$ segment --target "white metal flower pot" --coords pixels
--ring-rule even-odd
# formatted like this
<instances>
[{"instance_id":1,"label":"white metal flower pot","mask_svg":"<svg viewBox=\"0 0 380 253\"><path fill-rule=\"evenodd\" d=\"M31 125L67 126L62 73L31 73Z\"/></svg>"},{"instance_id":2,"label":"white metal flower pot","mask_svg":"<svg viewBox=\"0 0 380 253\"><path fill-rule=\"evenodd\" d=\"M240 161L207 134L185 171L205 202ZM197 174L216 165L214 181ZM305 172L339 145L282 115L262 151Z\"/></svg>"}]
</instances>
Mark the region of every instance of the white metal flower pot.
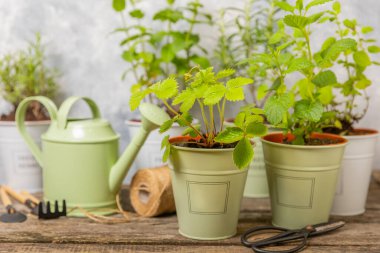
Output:
<instances>
[{"instance_id":1,"label":"white metal flower pot","mask_svg":"<svg viewBox=\"0 0 380 253\"><path fill-rule=\"evenodd\" d=\"M345 136L349 141L345 151L338 180L336 193L331 214L348 216L361 214L365 212L365 207L371 175L373 167L373 160L375 153L375 148L378 135L378 131L373 131L373 134L353 136Z\"/></svg>"},{"instance_id":2,"label":"white metal flower pot","mask_svg":"<svg viewBox=\"0 0 380 253\"><path fill-rule=\"evenodd\" d=\"M185 128L175 124L165 133L160 135L159 130L152 131L149 135L143 146L140 150L137 156L124 181L125 184L130 184L133 176L139 169L146 168L150 168L157 167L163 165L162 157L163 153L163 150L161 150L161 142L163 137L167 135L174 136L181 136ZM130 137L135 136L141 125L139 121L132 120L130 121L126 121Z\"/></svg>"},{"instance_id":3,"label":"white metal flower pot","mask_svg":"<svg viewBox=\"0 0 380 253\"><path fill-rule=\"evenodd\" d=\"M17 130L15 122L1 121L0 124L0 184L5 184L17 190L26 190L30 192L40 192L42 189L42 171ZM50 124L50 121L36 121L34 122L26 122L27 130L35 141L40 145L40 137L48 128Z\"/></svg>"}]
</instances>

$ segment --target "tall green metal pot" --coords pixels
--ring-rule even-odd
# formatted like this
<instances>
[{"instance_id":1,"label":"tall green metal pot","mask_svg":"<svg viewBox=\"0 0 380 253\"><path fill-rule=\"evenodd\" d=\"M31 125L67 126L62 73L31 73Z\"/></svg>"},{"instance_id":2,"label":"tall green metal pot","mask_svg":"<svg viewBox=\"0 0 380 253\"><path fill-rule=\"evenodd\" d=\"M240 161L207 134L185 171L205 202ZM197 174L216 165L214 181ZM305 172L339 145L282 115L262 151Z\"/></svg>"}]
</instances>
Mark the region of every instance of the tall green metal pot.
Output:
<instances>
[{"instance_id":1,"label":"tall green metal pot","mask_svg":"<svg viewBox=\"0 0 380 253\"><path fill-rule=\"evenodd\" d=\"M172 145L172 153L170 157L170 164L172 181L179 226L179 233L186 237L199 240L216 240L228 238L235 235L240 211L240 206L247 174L247 169L240 170L234 165L233 158L233 149L209 149L189 148ZM170 140L174 144L179 137Z\"/></svg>"},{"instance_id":2,"label":"tall green metal pot","mask_svg":"<svg viewBox=\"0 0 380 253\"><path fill-rule=\"evenodd\" d=\"M339 136L328 134L314 134L312 138L331 139L338 140L338 144L315 146L308 146L281 144L284 137L282 133L272 133L262 138L263 148L270 194L272 214L272 221L273 225L283 227L290 229L298 229L306 226L310 224L316 224L328 221L334 198L338 174L347 140ZM288 138L295 138L288 134Z\"/></svg>"}]
</instances>

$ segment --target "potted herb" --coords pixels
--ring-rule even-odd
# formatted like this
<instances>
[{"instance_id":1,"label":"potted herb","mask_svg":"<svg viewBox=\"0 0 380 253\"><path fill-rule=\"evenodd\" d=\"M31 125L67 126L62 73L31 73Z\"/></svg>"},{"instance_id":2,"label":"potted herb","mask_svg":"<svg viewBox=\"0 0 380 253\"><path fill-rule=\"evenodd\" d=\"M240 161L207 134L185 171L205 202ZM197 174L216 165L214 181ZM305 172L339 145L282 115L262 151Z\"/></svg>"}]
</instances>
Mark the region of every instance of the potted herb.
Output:
<instances>
[{"instance_id":1,"label":"potted herb","mask_svg":"<svg viewBox=\"0 0 380 253\"><path fill-rule=\"evenodd\" d=\"M268 84L275 81L274 77L269 69L264 67L253 60L250 60L253 55L261 53L270 53L270 44L274 42L278 43L282 38L278 36L278 31L283 27L277 25L280 8L275 4L279 1L269 0L260 0L258 1L244 0L244 7L240 8L236 6L221 9L218 22L219 26L219 32L218 45L215 51L215 55L221 68L233 67L237 71L236 75L246 76L254 80L254 84L245 88L246 95L245 104L255 103L260 109L272 92ZM262 146L260 138L255 138L255 157L249 169L244 194L245 197L268 197L269 193L263 156ZM233 119L228 119L226 125L233 125ZM269 132L279 130L269 126Z\"/></svg>"},{"instance_id":2,"label":"potted herb","mask_svg":"<svg viewBox=\"0 0 380 253\"><path fill-rule=\"evenodd\" d=\"M332 95L332 89L337 82L335 73L331 70L333 60L348 51L356 49L357 45L355 40L345 38L336 40L329 44L317 45L312 45L311 36L312 29L318 29L317 24L329 21L325 16L325 11L312 14L310 12L315 6L329 2L316 0L305 3L301 0L297 0L295 6L284 2L278 6L289 13L280 22L285 25L286 29L279 31L277 36L283 38L286 42L273 43L271 53L258 55L255 59L265 65L274 70L277 76L277 81L273 88L277 92L267 100L264 109L266 117L270 123L285 130L281 133L272 133L262 138L271 201L272 215L272 223L277 226L289 228L300 228L310 224L316 224L328 221L334 197L339 170L344 150L347 140L337 135L321 133L322 124L330 111L324 111L324 106L331 103ZM285 84L286 78L293 73L293 79L299 78L290 89ZM313 52L311 48L320 48L320 51ZM284 48L288 48L287 54L283 52Z\"/></svg>"},{"instance_id":3,"label":"potted herb","mask_svg":"<svg viewBox=\"0 0 380 253\"><path fill-rule=\"evenodd\" d=\"M375 45L376 40L367 37L374 29L368 26L360 26L355 19L348 19L342 20L340 16L341 8L339 2L335 2L332 11L328 12L326 16L336 24L336 34L337 38L331 37L326 40L325 44L331 43L339 39L354 39L357 43L357 47L336 58L334 64L340 66L344 71L345 75L341 75L340 81L334 87L336 91L340 93L340 97L334 97L333 102L328 105L328 109L332 112L326 120L330 120L330 126L323 128L324 132L342 135L349 140L344 156L336 194L332 210L332 214L339 215L357 215L365 212L365 207L375 152L375 148L378 135L378 131L373 129L359 128L354 127L366 114L369 104L369 95L367 91L372 82L367 77L365 71L371 66L380 64L371 60L370 54L379 53L380 47ZM365 101L365 106L361 107L359 102Z\"/></svg>"},{"instance_id":4,"label":"potted herb","mask_svg":"<svg viewBox=\"0 0 380 253\"><path fill-rule=\"evenodd\" d=\"M167 78L174 74L184 74L187 70L196 65L200 65L204 67L209 66L209 60L204 56L208 53L201 45L201 36L196 32L198 27L204 25L209 25L211 22L211 16L206 12L199 0L189 1L184 5L177 4L174 0L167 0L162 3L166 3L164 7L155 11L151 16L145 13L143 2L128 0L113 0L113 6L114 10L121 14L122 26L115 31L125 35L120 44L123 49L122 58L129 65L121 78L124 79L128 76L128 80L131 85L131 93L138 91L142 91L147 89L159 80ZM162 162L161 157L160 145L162 138L158 131L153 131L148 138L135 161L135 168L128 174L127 183L138 167L143 168L159 166ZM131 136L135 135L140 127L141 123L139 119L133 119L126 122ZM149 94L143 99L149 102L154 103L164 107L161 101L154 96L154 94ZM180 134L184 129L175 123L168 134L175 136ZM150 6L145 4L145 8ZM130 81L130 77L135 80Z\"/></svg>"},{"instance_id":5,"label":"potted herb","mask_svg":"<svg viewBox=\"0 0 380 253\"><path fill-rule=\"evenodd\" d=\"M1 115L0 125L1 129L0 134L0 157L1 163L0 170L0 174L5 176L1 183L7 184L16 189L24 189L33 192L41 191L42 185L42 180L41 169L38 165L19 134L16 127L15 120L15 112L20 102L25 98L31 96L41 95L53 98L58 86L56 82L57 72L45 66L44 59L44 51L41 44L41 38L37 33L35 42L31 42L26 50L20 50L16 52L5 55L0 58L0 86L2 98L10 104L11 110ZM26 116L26 126L32 137L35 141L40 142L40 137L42 133L46 131L50 123L41 104L36 102L31 104Z\"/></svg>"},{"instance_id":6,"label":"potted herb","mask_svg":"<svg viewBox=\"0 0 380 253\"><path fill-rule=\"evenodd\" d=\"M174 122L187 127L183 136L173 137L166 136L161 144L164 149L164 161L169 158L170 162L172 180L180 233L189 238L204 240L215 240L231 237L236 234L236 229L247 173L247 169L253 157L252 137L265 135L267 130L263 122L263 110L253 107L249 108L236 119L236 126L224 128L226 101L236 102L244 99L243 87L252 83L252 79L240 77L228 78L234 74L234 70L228 69L215 73L212 68L203 69L193 68L189 73L185 74L185 89L178 94L178 82L173 78L169 78L150 87L143 95L154 93L175 116L161 126L160 132L166 132ZM192 123L192 117L189 110L198 105L202 114L202 126ZM134 94L131 101L136 101L132 109L136 108L142 96ZM179 104L180 113L173 108ZM172 103L167 102L171 99Z\"/></svg>"}]
</instances>

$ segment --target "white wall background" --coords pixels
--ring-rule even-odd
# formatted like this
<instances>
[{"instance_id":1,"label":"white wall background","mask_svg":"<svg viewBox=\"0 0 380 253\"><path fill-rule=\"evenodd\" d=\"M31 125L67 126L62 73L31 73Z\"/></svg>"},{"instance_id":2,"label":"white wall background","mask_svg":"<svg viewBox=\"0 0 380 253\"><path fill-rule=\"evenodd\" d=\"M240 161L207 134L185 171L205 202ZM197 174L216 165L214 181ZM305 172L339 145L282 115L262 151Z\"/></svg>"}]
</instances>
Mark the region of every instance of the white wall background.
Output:
<instances>
[{"instance_id":1,"label":"white wall background","mask_svg":"<svg viewBox=\"0 0 380 253\"><path fill-rule=\"evenodd\" d=\"M105 118L111 121L114 127L122 136L122 148L127 144L129 136L123 122L127 119L132 117L128 105L130 80L122 81L120 77L126 66L120 57L122 50L118 45L120 41L119 35L109 33L120 25L119 15L113 11L110 0L60 0L0 0L0 55L26 46L26 41L34 39L35 32L40 32L43 38L43 42L46 46L48 64L59 68L63 74L60 80L61 88L58 102L71 95L80 95L92 97L98 104ZM342 11L345 17L356 18L363 24L374 26L376 31L374 37L380 39L380 0L342 0ZM380 130L380 78L378 74L380 69L373 68L368 70L368 76L374 81L370 91L372 98L369 112L359 125ZM243 0L208 0L203 2L211 12L223 6L235 6L243 4ZM212 49L210 42L217 33L206 30L202 30L204 37L203 42ZM152 11L160 6L165 0L144 0L146 5ZM375 167L380 169L380 145L378 145ZM325 31L319 31L321 42ZM187 0L178 0L184 2Z\"/></svg>"}]
</instances>

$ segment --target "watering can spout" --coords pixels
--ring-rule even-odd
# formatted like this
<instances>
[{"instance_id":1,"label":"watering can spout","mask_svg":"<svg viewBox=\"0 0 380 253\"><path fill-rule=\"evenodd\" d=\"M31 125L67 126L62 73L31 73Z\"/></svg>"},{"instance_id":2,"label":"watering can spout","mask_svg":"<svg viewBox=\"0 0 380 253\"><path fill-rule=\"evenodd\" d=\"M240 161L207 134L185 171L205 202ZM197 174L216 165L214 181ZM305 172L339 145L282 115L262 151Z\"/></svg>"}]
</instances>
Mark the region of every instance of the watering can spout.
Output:
<instances>
[{"instance_id":1,"label":"watering can spout","mask_svg":"<svg viewBox=\"0 0 380 253\"><path fill-rule=\"evenodd\" d=\"M142 124L137 135L133 136L131 141L128 146L118 160L111 169L109 177L109 185L111 192L115 193L119 190L124 179L127 173L139 151L151 131L156 129L160 127L164 122L170 119L169 115L162 109L155 105L147 103L143 103L139 107L142 119Z\"/></svg>"}]
</instances>

